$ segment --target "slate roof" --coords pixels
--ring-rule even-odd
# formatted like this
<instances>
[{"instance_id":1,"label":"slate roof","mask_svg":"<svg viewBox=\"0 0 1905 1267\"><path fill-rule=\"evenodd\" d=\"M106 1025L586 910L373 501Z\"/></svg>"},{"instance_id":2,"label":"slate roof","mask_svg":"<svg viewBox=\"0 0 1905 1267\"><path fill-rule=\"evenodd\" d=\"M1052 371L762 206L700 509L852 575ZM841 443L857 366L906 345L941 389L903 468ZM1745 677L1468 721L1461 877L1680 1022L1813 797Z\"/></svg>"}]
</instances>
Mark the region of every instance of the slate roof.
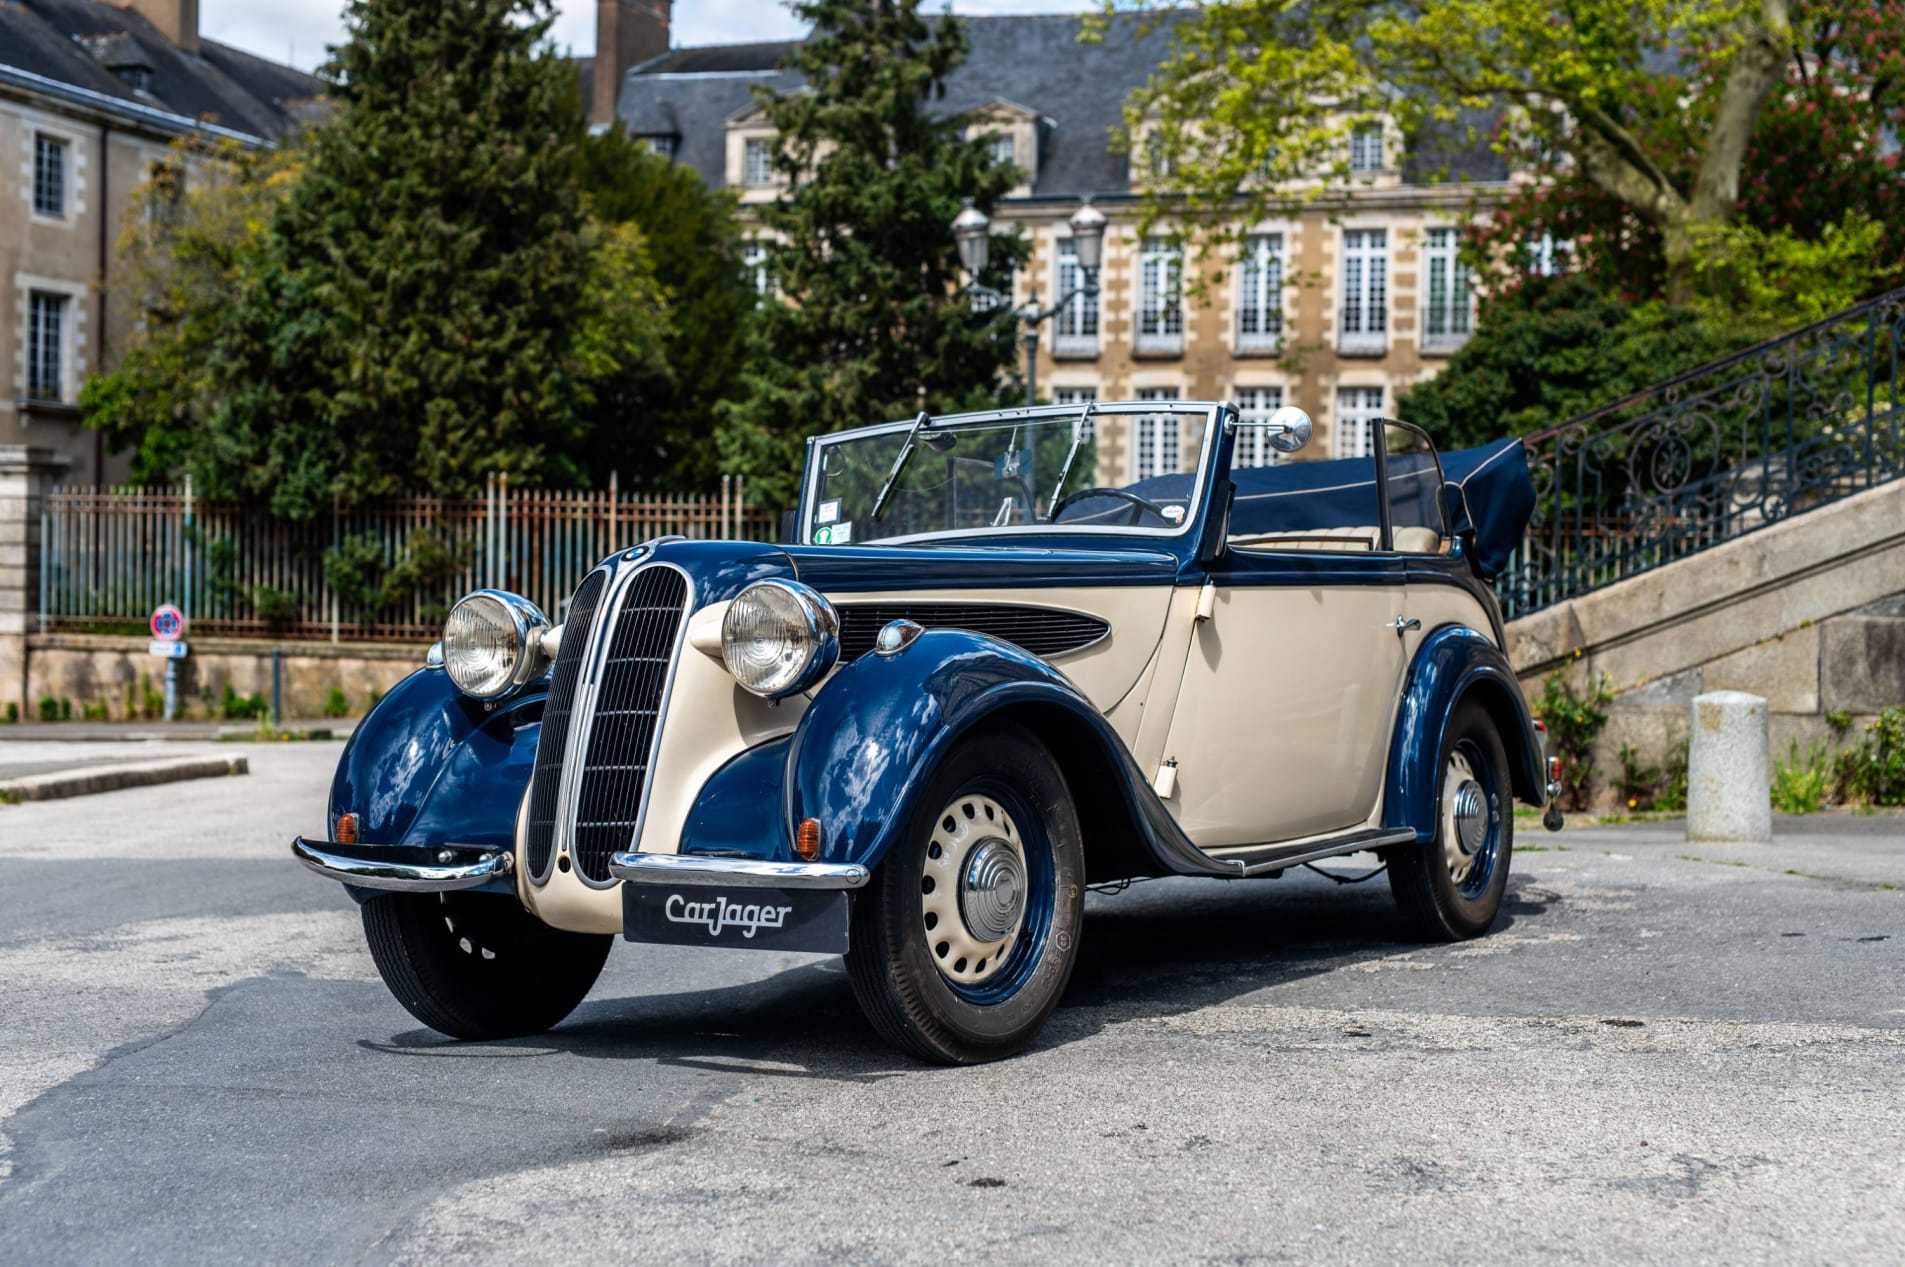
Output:
<instances>
[{"instance_id":1,"label":"slate roof","mask_svg":"<svg viewBox=\"0 0 1905 1267\"><path fill-rule=\"evenodd\" d=\"M1112 151L1108 141L1130 93L1146 81L1170 47L1168 29L1141 36L1135 19L1114 17L1099 44L1079 44L1081 21L1078 15L961 16L971 44L968 58L948 79L946 97L934 108L959 113L999 100L1019 103L1041 115L1038 170L1031 196L1072 199L1085 194L1114 195L1130 192L1129 156ZM677 159L695 168L713 186L725 180L725 123L752 107L756 85L784 92L800 87L803 76L781 68L798 43L785 41L674 49L627 72L618 98L618 115L632 134L678 137ZM1477 142L1466 141L1466 125L1425 143L1406 160L1405 176L1440 173L1451 179L1504 180L1507 174L1500 158L1487 149L1493 116L1477 111L1463 122L1476 124Z\"/></svg>"},{"instance_id":2,"label":"slate roof","mask_svg":"<svg viewBox=\"0 0 1905 1267\"><path fill-rule=\"evenodd\" d=\"M156 109L266 139L276 138L296 123L325 86L317 77L203 38L197 55L179 50L137 12L100 0L0 0L0 64L137 107ZM149 66L149 85L138 92L111 67Z\"/></svg>"}]
</instances>

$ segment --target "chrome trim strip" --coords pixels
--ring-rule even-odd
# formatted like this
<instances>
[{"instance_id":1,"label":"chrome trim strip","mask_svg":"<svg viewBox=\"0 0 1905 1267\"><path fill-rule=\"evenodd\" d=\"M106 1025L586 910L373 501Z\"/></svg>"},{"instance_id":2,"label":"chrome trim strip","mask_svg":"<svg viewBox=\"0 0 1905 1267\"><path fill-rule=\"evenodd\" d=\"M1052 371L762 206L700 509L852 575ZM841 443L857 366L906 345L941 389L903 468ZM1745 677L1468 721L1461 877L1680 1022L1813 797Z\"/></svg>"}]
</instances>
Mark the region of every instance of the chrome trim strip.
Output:
<instances>
[{"instance_id":1,"label":"chrome trim strip","mask_svg":"<svg viewBox=\"0 0 1905 1267\"><path fill-rule=\"evenodd\" d=\"M1362 829L1279 854L1276 846L1258 847L1258 858L1239 857L1229 853L1217 860L1241 865L1243 876L1254 876L1338 855L1402 844L1414 844L1417 840L1416 830L1409 828Z\"/></svg>"},{"instance_id":2,"label":"chrome trim strip","mask_svg":"<svg viewBox=\"0 0 1905 1267\"><path fill-rule=\"evenodd\" d=\"M619 880L632 883L797 889L859 889L870 880L870 869L861 864L841 864L782 862L690 855L625 852L611 855L610 873Z\"/></svg>"},{"instance_id":3,"label":"chrome trim strip","mask_svg":"<svg viewBox=\"0 0 1905 1267\"><path fill-rule=\"evenodd\" d=\"M292 844L292 854L309 869L327 878L365 888L403 892L448 892L478 887L492 878L511 874L514 869L513 852L501 849L471 864L428 865L363 859L326 852L297 837Z\"/></svg>"},{"instance_id":4,"label":"chrome trim strip","mask_svg":"<svg viewBox=\"0 0 1905 1267\"><path fill-rule=\"evenodd\" d=\"M602 597L598 601L596 616L592 619L588 642L581 652L582 663L578 669L575 693L570 702L569 733L565 740L564 758L559 776L547 865L541 872L528 872L529 883L538 888L546 886L557 872L557 861L566 847L568 825L573 822L571 799L573 788L577 786L575 728L590 690L595 661L603 644L600 638L602 625L611 613L603 607L616 591L617 571L614 565L598 565L583 574L571 596L598 570L606 574Z\"/></svg>"}]
</instances>

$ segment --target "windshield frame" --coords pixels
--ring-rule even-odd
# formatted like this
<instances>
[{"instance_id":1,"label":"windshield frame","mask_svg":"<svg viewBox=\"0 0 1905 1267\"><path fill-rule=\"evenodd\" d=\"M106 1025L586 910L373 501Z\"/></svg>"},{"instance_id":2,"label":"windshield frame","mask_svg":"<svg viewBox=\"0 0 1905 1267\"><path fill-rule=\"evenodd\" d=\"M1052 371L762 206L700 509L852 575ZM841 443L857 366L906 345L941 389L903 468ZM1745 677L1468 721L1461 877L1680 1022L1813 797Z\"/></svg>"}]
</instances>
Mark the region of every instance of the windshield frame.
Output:
<instances>
[{"instance_id":1,"label":"windshield frame","mask_svg":"<svg viewBox=\"0 0 1905 1267\"><path fill-rule=\"evenodd\" d=\"M1211 470L1228 407L1221 402L1200 400L1088 401L933 416L927 424L934 432L990 423L1074 421L1089 407L1093 422L1109 417L1168 413L1203 420L1199 458L1191 475L1191 496L1183 522L1175 527L1123 525L1033 523L981 528L959 528L857 540L854 545L895 546L952 542L982 542L1020 537L1078 536L1089 537L1117 536L1166 541L1180 539L1196 532L1207 504ZM811 512L816 503L825 447L865 438L908 433L918 422L910 418L809 437L799 503L796 509L796 543L803 546L814 545Z\"/></svg>"}]
</instances>

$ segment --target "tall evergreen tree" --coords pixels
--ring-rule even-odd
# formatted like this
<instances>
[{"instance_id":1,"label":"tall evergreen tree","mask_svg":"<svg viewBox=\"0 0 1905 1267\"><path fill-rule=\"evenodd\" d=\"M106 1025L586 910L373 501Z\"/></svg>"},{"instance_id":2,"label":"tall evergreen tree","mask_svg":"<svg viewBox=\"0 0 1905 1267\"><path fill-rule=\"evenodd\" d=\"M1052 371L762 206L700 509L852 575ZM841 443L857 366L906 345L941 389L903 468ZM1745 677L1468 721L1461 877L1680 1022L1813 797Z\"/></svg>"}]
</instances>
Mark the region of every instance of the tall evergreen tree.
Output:
<instances>
[{"instance_id":1,"label":"tall evergreen tree","mask_svg":"<svg viewBox=\"0 0 1905 1267\"><path fill-rule=\"evenodd\" d=\"M709 188L693 168L656 154L619 126L585 137L579 149L579 180L596 218L608 224L636 226L647 245L657 283L668 298L671 328L662 346L659 366L637 364L599 387L595 412L604 420L588 444L590 470L600 479L609 470L619 471L624 479L679 488L705 487L722 472L712 441L713 405L736 394L746 329L756 296L742 268L740 227L732 191Z\"/></svg>"},{"instance_id":2,"label":"tall evergreen tree","mask_svg":"<svg viewBox=\"0 0 1905 1267\"><path fill-rule=\"evenodd\" d=\"M303 166L270 220L210 353L211 394L201 438L187 460L208 493L259 497L283 513L310 514L340 495L347 500L420 486L444 493L469 493L493 470L534 480L571 475L593 401L592 386L641 355L661 323L651 275L637 234L598 235L592 227L575 178L575 151L584 130L571 66L546 45L550 0L352 0L346 11L348 37L327 67L335 114L305 140Z\"/></svg>"},{"instance_id":3,"label":"tall evergreen tree","mask_svg":"<svg viewBox=\"0 0 1905 1267\"><path fill-rule=\"evenodd\" d=\"M793 11L813 28L791 63L807 80L799 92L760 95L760 105L775 131L774 169L787 186L782 198L759 209L776 296L765 301L750 334L742 398L722 407L718 446L727 469L749 475L751 493L769 503L791 504L800 468L804 435L993 400L1016 355L1016 326L1005 313L978 313L959 291L963 280L950 225L966 197L986 211L1016 183L1014 168L993 158L982 140L965 138L965 120L933 108L969 46L963 28L951 17L922 19L918 0L794 0ZM1027 251L1017 236L997 235L987 283L1003 288Z\"/></svg>"}]
</instances>

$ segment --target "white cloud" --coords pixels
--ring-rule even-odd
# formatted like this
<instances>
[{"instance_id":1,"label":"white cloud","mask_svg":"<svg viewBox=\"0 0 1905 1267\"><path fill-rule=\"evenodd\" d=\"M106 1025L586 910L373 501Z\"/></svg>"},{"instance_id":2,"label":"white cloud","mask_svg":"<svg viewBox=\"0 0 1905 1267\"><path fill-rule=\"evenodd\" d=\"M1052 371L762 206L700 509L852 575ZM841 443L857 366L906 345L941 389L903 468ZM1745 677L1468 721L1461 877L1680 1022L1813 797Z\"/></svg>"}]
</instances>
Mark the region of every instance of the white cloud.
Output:
<instances>
[{"instance_id":1,"label":"white cloud","mask_svg":"<svg viewBox=\"0 0 1905 1267\"><path fill-rule=\"evenodd\" d=\"M286 61L309 71L326 59L328 47L344 38L339 0L279 0L264 6L253 0L201 0L200 24L203 35L273 60ZM675 8L672 37L677 46L787 39L799 36L804 28L780 0L687 0ZM580 55L594 51L595 4L587 0L568 0L559 9L551 34L556 43ZM960 14L1015 14L1088 11L1097 7L1091 0L962 0L951 7ZM924 7L933 12L940 6L930 1Z\"/></svg>"}]
</instances>

